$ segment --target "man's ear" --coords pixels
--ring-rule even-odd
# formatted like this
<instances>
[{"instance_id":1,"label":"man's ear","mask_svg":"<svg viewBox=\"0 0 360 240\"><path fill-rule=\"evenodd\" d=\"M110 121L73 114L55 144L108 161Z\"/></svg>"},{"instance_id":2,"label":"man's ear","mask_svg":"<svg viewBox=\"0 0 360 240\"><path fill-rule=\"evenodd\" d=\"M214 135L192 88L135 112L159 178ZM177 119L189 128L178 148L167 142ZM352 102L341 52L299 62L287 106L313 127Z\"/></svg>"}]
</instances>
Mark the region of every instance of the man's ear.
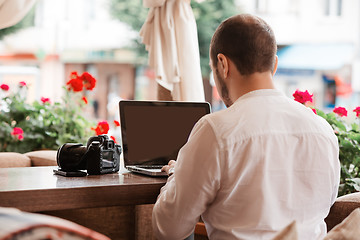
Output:
<instances>
[{"instance_id":1,"label":"man's ear","mask_svg":"<svg viewBox=\"0 0 360 240\"><path fill-rule=\"evenodd\" d=\"M227 57L223 54L219 53L217 56L218 63L218 67L217 65L220 74L221 74L224 79L227 78L229 71L229 63Z\"/></svg>"},{"instance_id":2,"label":"man's ear","mask_svg":"<svg viewBox=\"0 0 360 240\"><path fill-rule=\"evenodd\" d=\"M275 61L274 68L272 72L273 77L274 76L277 70L278 64L278 57L276 54L275 59Z\"/></svg>"}]
</instances>

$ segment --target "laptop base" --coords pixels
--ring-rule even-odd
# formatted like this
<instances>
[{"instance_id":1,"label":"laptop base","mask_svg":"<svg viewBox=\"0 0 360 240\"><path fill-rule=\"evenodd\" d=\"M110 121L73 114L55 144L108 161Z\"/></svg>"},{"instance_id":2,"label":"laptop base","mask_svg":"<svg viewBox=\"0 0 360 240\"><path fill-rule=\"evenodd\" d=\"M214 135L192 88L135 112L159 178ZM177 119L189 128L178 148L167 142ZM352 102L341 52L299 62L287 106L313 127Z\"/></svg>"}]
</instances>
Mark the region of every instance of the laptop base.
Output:
<instances>
[{"instance_id":1,"label":"laptop base","mask_svg":"<svg viewBox=\"0 0 360 240\"><path fill-rule=\"evenodd\" d=\"M132 172L137 173L143 174L154 177L168 177L167 173L166 172L162 172L161 169L154 169L142 168L139 166L127 166L126 169Z\"/></svg>"}]
</instances>

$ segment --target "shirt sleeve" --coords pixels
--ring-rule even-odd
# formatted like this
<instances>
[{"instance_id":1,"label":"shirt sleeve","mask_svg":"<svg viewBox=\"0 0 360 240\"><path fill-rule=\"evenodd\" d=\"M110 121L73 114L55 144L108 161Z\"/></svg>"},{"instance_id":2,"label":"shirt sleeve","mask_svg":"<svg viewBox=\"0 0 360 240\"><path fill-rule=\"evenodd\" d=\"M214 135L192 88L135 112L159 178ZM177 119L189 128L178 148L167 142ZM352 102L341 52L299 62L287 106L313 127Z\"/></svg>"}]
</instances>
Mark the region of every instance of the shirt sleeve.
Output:
<instances>
[{"instance_id":1,"label":"shirt sleeve","mask_svg":"<svg viewBox=\"0 0 360 240\"><path fill-rule=\"evenodd\" d=\"M335 148L334 146L332 149L336 149L336 151L335 153L338 160L334 163L333 168L334 177L332 178L336 181L334 181L333 194L331 198L331 204L332 206L335 202L338 196L338 193L341 176L341 169L339 155L339 146L337 137L336 137L334 133L334 140L333 140Z\"/></svg>"},{"instance_id":2,"label":"shirt sleeve","mask_svg":"<svg viewBox=\"0 0 360 240\"><path fill-rule=\"evenodd\" d=\"M220 186L221 171L220 164L220 150L213 130L210 124L202 118L195 126L190 136L188 141L180 151L178 156L174 174L168 179L167 183L161 190L153 210L152 219L153 227L155 236L159 239L183 239L189 236L192 232L200 216L213 201Z\"/></svg>"}]
</instances>

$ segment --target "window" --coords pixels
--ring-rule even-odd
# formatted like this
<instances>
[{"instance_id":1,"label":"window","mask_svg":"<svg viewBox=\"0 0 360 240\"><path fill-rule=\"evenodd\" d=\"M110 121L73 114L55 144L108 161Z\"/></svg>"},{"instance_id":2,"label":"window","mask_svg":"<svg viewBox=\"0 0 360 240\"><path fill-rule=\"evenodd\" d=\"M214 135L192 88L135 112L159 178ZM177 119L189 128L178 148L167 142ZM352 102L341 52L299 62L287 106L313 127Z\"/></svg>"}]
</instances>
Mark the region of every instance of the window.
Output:
<instances>
[{"instance_id":1,"label":"window","mask_svg":"<svg viewBox=\"0 0 360 240\"><path fill-rule=\"evenodd\" d=\"M255 12L259 14L291 14L298 13L299 11L299 0L282 0L281 3L277 0L255 0L254 2Z\"/></svg>"},{"instance_id":2,"label":"window","mask_svg":"<svg viewBox=\"0 0 360 240\"><path fill-rule=\"evenodd\" d=\"M342 14L342 7L343 1L341 0L325 0L324 6L324 10L325 16L341 16Z\"/></svg>"},{"instance_id":3,"label":"window","mask_svg":"<svg viewBox=\"0 0 360 240\"><path fill-rule=\"evenodd\" d=\"M255 0L255 8L256 12L261 13L266 13L268 9L268 0Z\"/></svg>"}]
</instances>

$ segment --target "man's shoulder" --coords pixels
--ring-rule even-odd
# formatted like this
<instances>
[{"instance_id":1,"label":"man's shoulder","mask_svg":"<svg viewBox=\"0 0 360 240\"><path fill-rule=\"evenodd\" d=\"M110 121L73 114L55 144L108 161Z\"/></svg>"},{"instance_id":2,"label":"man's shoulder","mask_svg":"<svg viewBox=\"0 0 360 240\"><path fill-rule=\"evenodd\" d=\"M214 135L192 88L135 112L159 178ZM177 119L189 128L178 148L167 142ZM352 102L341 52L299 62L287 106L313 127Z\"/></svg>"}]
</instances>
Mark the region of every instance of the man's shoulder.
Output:
<instances>
[{"instance_id":1,"label":"man's shoulder","mask_svg":"<svg viewBox=\"0 0 360 240\"><path fill-rule=\"evenodd\" d=\"M230 108L226 108L212 113L204 116L201 120L202 120L203 124L208 124L216 128L217 125L219 124L223 125L225 122L230 121L233 114L232 112L231 114L231 110Z\"/></svg>"},{"instance_id":2,"label":"man's shoulder","mask_svg":"<svg viewBox=\"0 0 360 240\"><path fill-rule=\"evenodd\" d=\"M323 118L315 113L311 108L294 101L291 105L292 105L296 117L293 118L295 122L299 129L301 128L305 132L313 133L316 134L328 137L335 140L336 138L334 131L328 122Z\"/></svg>"}]
</instances>

